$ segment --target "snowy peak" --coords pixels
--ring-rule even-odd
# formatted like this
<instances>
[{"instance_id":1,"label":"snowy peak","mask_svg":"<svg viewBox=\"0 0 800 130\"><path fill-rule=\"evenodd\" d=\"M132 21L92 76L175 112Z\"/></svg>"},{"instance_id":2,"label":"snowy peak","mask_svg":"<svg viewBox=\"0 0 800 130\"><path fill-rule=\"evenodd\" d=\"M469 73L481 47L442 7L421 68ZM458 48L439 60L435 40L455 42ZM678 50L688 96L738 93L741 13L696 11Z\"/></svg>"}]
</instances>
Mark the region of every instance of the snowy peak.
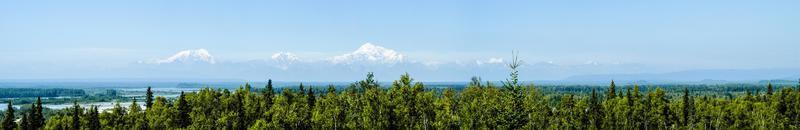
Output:
<instances>
[{"instance_id":1,"label":"snowy peak","mask_svg":"<svg viewBox=\"0 0 800 130\"><path fill-rule=\"evenodd\" d=\"M273 54L271 57L272 60L283 63L289 63L298 61L299 59L295 54L287 52L280 52Z\"/></svg>"},{"instance_id":2,"label":"snowy peak","mask_svg":"<svg viewBox=\"0 0 800 130\"><path fill-rule=\"evenodd\" d=\"M404 60L405 56L395 51L396 50L389 49L369 43L365 43L353 52L333 57L331 61L335 64L351 64L359 62L386 64L393 64L405 61Z\"/></svg>"},{"instance_id":3,"label":"snowy peak","mask_svg":"<svg viewBox=\"0 0 800 130\"><path fill-rule=\"evenodd\" d=\"M487 60L476 60L476 64L478 65L491 64L500 64L504 63L504 60L501 58L491 58Z\"/></svg>"},{"instance_id":4,"label":"snowy peak","mask_svg":"<svg viewBox=\"0 0 800 130\"><path fill-rule=\"evenodd\" d=\"M180 51L177 53L169 57L156 60L150 63L152 63L156 64L175 63L199 62L204 63L215 64L216 62L213 56L205 49L200 48L202 49L186 50Z\"/></svg>"},{"instance_id":5,"label":"snowy peak","mask_svg":"<svg viewBox=\"0 0 800 130\"><path fill-rule=\"evenodd\" d=\"M287 52L279 52L272 55L271 58L276 64L274 66L282 70L288 70L291 64L295 63L295 62L299 61L299 59L295 54Z\"/></svg>"}]
</instances>

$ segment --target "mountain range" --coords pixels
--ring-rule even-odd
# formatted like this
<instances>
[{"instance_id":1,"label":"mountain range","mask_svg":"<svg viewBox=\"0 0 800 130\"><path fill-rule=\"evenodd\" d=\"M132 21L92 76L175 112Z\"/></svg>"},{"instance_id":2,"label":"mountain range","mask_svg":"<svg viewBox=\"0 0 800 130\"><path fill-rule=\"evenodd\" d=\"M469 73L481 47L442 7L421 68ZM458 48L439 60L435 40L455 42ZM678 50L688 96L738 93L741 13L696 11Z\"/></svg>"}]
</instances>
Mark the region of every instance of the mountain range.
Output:
<instances>
[{"instance_id":1,"label":"mountain range","mask_svg":"<svg viewBox=\"0 0 800 130\"><path fill-rule=\"evenodd\" d=\"M426 81L465 81L474 76L480 76L487 80L503 80L509 72L505 65L508 61L502 58L474 59L474 62L456 62L434 63L422 61L407 56L398 51L370 43L366 43L351 52L327 58L313 59L306 59L292 52L278 52L262 60L256 60L232 62L218 62L207 49L197 49L180 51L173 55L158 59L141 61L128 67L118 70L122 77L159 78L199 78L203 79L214 78L227 79L236 78L248 80L261 80L269 78L287 81L318 80L327 81L354 81L363 78L366 73L373 71L378 79L391 80L395 79L404 73L410 73L414 78ZM605 64L589 61L583 64L571 65L555 64L551 62L539 62L525 63L520 69L521 78L534 80L587 81L614 80L643 80L676 81L725 80L754 80L792 78L800 74L800 69L763 69L741 70L689 70L673 72L669 71L653 71L661 68L640 64Z\"/></svg>"}]
</instances>

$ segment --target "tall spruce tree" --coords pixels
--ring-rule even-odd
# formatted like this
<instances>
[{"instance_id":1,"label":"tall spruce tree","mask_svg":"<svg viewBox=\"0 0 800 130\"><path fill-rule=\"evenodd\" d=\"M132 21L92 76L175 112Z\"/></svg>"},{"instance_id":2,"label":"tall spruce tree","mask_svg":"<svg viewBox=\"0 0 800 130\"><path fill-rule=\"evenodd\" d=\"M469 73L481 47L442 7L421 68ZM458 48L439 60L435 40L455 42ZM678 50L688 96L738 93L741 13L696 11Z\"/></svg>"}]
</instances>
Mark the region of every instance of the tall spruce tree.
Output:
<instances>
[{"instance_id":1,"label":"tall spruce tree","mask_svg":"<svg viewBox=\"0 0 800 130\"><path fill-rule=\"evenodd\" d=\"M511 94L512 98L512 102L513 108L508 115L505 120L507 124L510 129L519 129L528 122L525 112L525 108L523 106L523 96L522 85L520 85L518 77L518 67L522 66L522 62L518 56L518 52L512 52L512 59L511 63L507 64L507 68L508 66L511 71L510 76L503 84L507 92Z\"/></svg>"},{"instance_id":2,"label":"tall spruce tree","mask_svg":"<svg viewBox=\"0 0 800 130\"><path fill-rule=\"evenodd\" d=\"M269 79L266 86L265 87L265 91L263 93L265 100L266 108L269 109L273 103L273 101L275 94L273 86L272 81L273 80Z\"/></svg>"},{"instance_id":3,"label":"tall spruce tree","mask_svg":"<svg viewBox=\"0 0 800 130\"><path fill-rule=\"evenodd\" d=\"M592 89L592 92L589 101L589 119L590 123L589 124L595 129L602 129L603 119L603 115L602 107L600 104L601 101L599 100L595 89Z\"/></svg>"},{"instance_id":4,"label":"tall spruce tree","mask_svg":"<svg viewBox=\"0 0 800 130\"><path fill-rule=\"evenodd\" d=\"M509 79L507 79L504 83L504 88L508 91L512 92L512 94L515 94L521 91L521 86L518 79L519 74L518 67L522 66L522 62L518 57L518 53L514 52L512 52L512 62L507 65L511 72L509 75Z\"/></svg>"},{"instance_id":5,"label":"tall spruce tree","mask_svg":"<svg viewBox=\"0 0 800 130\"><path fill-rule=\"evenodd\" d=\"M305 129L311 129L313 126L308 121L312 118L313 112L314 111L312 111L316 102L316 95L315 97L313 86L309 86L309 87L306 98L307 103L305 111L306 111L305 117L306 123Z\"/></svg>"},{"instance_id":6,"label":"tall spruce tree","mask_svg":"<svg viewBox=\"0 0 800 130\"><path fill-rule=\"evenodd\" d=\"M308 94L307 93L308 97L307 95L308 106L309 108L313 108L316 102L316 98L313 87L309 87Z\"/></svg>"},{"instance_id":7,"label":"tall spruce tree","mask_svg":"<svg viewBox=\"0 0 800 130\"><path fill-rule=\"evenodd\" d=\"M191 120L189 116L190 111L191 113L191 108L185 97L186 96L183 91L182 91L178 99L177 104L177 109L178 113L176 119L177 126L181 128L184 128L190 125L191 125Z\"/></svg>"},{"instance_id":8,"label":"tall spruce tree","mask_svg":"<svg viewBox=\"0 0 800 130\"><path fill-rule=\"evenodd\" d=\"M299 90L298 92L298 96L302 96L306 94L306 91L304 86L303 83L300 83L299 87L298 91Z\"/></svg>"},{"instance_id":9,"label":"tall spruce tree","mask_svg":"<svg viewBox=\"0 0 800 130\"><path fill-rule=\"evenodd\" d=\"M81 108L77 102L78 101L74 101L74 103L72 113L72 127L70 127L74 130L80 130L81 128L81 123L80 116L82 113Z\"/></svg>"},{"instance_id":10,"label":"tall spruce tree","mask_svg":"<svg viewBox=\"0 0 800 130\"><path fill-rule=\"evenodd\" d=\"M16 120L14 115L15 109L14 111L13 105L11 101L8 101L8 106L5 112L5 115L3 121L2 128L5 130L13 130L15 129L17 125L15 122L15 120Z\"/></svg>"},{"instance_id":11,"label":"tall spruce tree","mask_svg":"<svg viewBox=\"0 0 800 130\"><path fill-rule=\"evenodd\" d=\"M30 114L31 112L27 113L29 114L23 114L23 116L20 122L19 121L19 126L20 126L22 130L31 130L32 126L31 128L31 122L29 118L28 117L32 114Z\"/></svg>"},{"instance_id":12,"label":"tall spruce tree","mask_svg":"<svg viewBox=\"0 0 800 130\"><path fill-rule=\"evenodd\" d=\"M773 93L773 85L770 83L768 83L767 88L767 95L772 95Z\"/></svg>"},{"instance_id":13,"label":"tall spruce tree","mask_svg":"<svg viewBox=\"0 0 800 130\"><path fill-rule=\"evenodd\" d=\"M31 129L38 129L38 126L37 128L35 122L36 118L35 118L37 115L37 107L36 103L32 103L30 109L27 114L27 121L24 122L26 126L26 128Z\"/></svg>"},{"instance_id":14,"label":"tall spruce tree","mask_svg":"<svg viewBox=\"0 0 800 130\"><path fill-rule=\"evenodd\" d=\"M244 97L244 93L245 95L248 91L247 87L250 84L246 84L244 90L241 90L244 88L240 87L235 93L233 99L234 99L231 103L229 107L230 110L231 108L233 112L235 112L236 117L233 124L234 124L234 129L245 129L247 128L246 124L246 115L243 103Z\"/></svg>"},{"instance_id":15,"label":"tall spruce tree","mask_svg":"<svg viewBox=\"0 0 800 130\"><path fill-rule=\"evenodd\" d=\"M98 107L96 106L92 106L89 112L88 116L89 120L88 129L91 130L99 130L102 128L100 123Z\"/></svg>"},{"instance_id":16,"label":"tall spruce tree","mask_svg":"<svg viewBox=\"0 0 800 130\"><path fill-rule=\"evenodd\" d=\"M263 110L266 111L262 116L264 117L266 121L270 121L272 120L271 117L272 117L271 112L269 112L274 103L274 100L275 94L273 86L272 81L271 79L268 79L264 92L262 92L263 98L264 96Z\"/></svg>"},{"instance_id":17,"label":"tall spruce tree","mask_svg":"<svg viewBox=\"0 0 800 130\"><path fill-rule=\"evenodd\" d=\"M609 85L607 97L605 98L610 99L612 99L616 97L616 93L615 88L616 86L614 80L612 80L610 85Z\"/></svg>"},{"instance_id":18,"label":"tall spruce tree","mask_svg":"<svg viewBox=\"0 0 800 130\"><path fill-rule=\"evenodd\" d=\"M154 100L152 89L151 91L151 86L148 86L147 90L146 91L146 96L145 105L148 111L152 106L153 104L153 98Z\"/></svg>"},{"instance_id":19,"label":"tall spruce tree","mask_svg":"<svg viewBox=\"0 0 800 130\"><path fill-rule=\"evenodd\" d=\"M246 83L245 84L245 88L244 88L247 92L251 92L252 86L248 83L250 82Z\"/></svg>"},{"instance_id":20,"label":"tall spruce tree","mask_svg":"<svg viewBox=\"0 0 800 130\"><path fill-rule=\"evenodd\" d=\"M683 95L683 105L682 109L683 115L683 125L686 126L690 125L692 118L695 112L694 102L689 92L688 88L684 88Z\"/></svg>"},{"instance_id":21,"label":"tall spruce tree","mask_svg":"<svg viewBox=\"0 0 800 130\"><path fill-rule=\"evenodd\" d=\"M41 99L41 97L37 97L37 100L35 104L33 105L32 106L32 114L29 118L31 122L30 123L31 129L39 129L43 127L44 123L44 117L42 113L43 109Z\"/></svg>"}]
</instances>

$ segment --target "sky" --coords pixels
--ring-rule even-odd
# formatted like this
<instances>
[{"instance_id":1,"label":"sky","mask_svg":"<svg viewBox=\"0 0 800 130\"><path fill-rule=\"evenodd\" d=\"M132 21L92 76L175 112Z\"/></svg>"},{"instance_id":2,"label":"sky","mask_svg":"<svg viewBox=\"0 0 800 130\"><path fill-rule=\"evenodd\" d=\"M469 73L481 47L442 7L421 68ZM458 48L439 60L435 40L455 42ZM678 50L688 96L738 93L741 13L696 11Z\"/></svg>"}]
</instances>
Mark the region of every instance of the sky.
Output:
<instances>
[{"instance_id":1,"label":"sky","mask_svg":"<svg viewBox=\"0 0 800 130\"><path fill-rule=\"evenodd\" d=\"M487 1L479 0L437 1L423 0L393 1L314 1L300 0L284 1L256 0L252 1L158 0L107 1L75 0L30 0L26 1L0 1L0 72L0 78L73 78L79 74L58 76L57 72L73 73L130 67L140 61L167 57L183 50L202 48L212 52L216 59L225 62L238 62L266 59L278 52L291 52L303 58L322 59L350 52L367 42L395 50L411 59L432 63L444 63L495 58L508 58L512 50L518 50L521 58L528 63L544 62L565 65L576 65L588 63L615 64L638 64L653 66L653 72L705 69L753 69L800 68L800 23L800 0L711 0L707 1L685 0L651 1L618 0L602 1L583 0L561 1Z\"/></svg>"}]
</instances>

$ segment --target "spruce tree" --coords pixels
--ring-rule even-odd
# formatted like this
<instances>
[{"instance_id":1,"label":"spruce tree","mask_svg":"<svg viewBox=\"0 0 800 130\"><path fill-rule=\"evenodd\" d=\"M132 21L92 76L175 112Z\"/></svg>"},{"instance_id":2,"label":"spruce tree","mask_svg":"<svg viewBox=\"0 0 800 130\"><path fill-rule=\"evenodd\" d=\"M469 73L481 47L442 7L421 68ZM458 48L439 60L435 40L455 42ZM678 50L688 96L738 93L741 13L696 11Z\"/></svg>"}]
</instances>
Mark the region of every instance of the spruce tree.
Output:
<instances>
[{"instance_id":1,"label":"spruce tree","mask_svg":"<svg viewBox=\"0 0 800 130\"><path fill-rule=\"evenodd\" d=\"M308 106L309 110L314 107L316 100L316 98L313 87L309 87L308 94L307 93L308 97L307 95Z\"/></svg>"},{"instance_id":2,"label":"spruce tree","mask_svg":"<svg viewBox=\"0 0 800 130\"><path fill-rule=\"evenodd\" d=\"M767 88L767 95L772 95L773 93L773 87L771 83L768 83Z\"/></svg>"},{"instance_id":3,"label":"spruce tree","mask_svg":"<svg viewBox=\"0 0 800 130\"><path fill-rule=\"evenodd\" d=\"M191 124L191 120L189 116L189 111L190 113L191 109L187 101L186 101L184 92L182 91L178 99L177 104L178 105L177 108L178 113L176 121L178 127L180 128L184 128L190 125Z\"/></svg>"},{"instance_id":4,"label":"spruce tree","mask_svg":"<svg viewBox=\"0 0 800 130\"><path fill-rule=\"evenodd\" d=\"M297 96L302 96L306 94L305 91L306 91L304 86L303 83L300 83L299 87L298 91L299 90L298 94L300 94Z\"/></svg>"},{"instance_id":5,"label":"spruce tree","mask_svg":"<svg viewBox=\"0 0 800 130\"><path fill-rule=\"evenodd\" d=\"M136 98L133 98L131 103L128 107L128 113L130 114L127 114L133 116L139 114L140 114L142 108L138 105L137 100Z\"/></svg>"},{"instance_id":6,"label":"spruce tree","mask_svg":"<svg viewBox=\"0 0 800 130\"><path fill-rule=\"evenodd\" d=\"M626 101L626 110L624 110L625 116L628 118L626 118L624 123L625 127L622 128L625 129L632 129L633 127L632 123L633 124L635 120L633 120L633 114L635 110L635 104L636 100L634 100L634 97L632 92L630 91L632 90L631 87L627 87L626 89L626 93L625 97Z\"/></svg>"},{"instance_id":7,"label":"spruce tree","mask_svg":"<svg viewBox=\"0 0 800 130\"><path fill-rule=\"evenodd\" d=\"M74 101L74 104L72 114L72 127L70 127L74 130L80 130L81 128L80 123L81 125L80 116L82 112L81 113L81 108L78 104L77 101Z\"/></svg>"},{"instance_id":8,"label":"spruce tree","mask_svg":"<svg viewBox=\"0 0 800 130\"><path fill-rule=\"evenodd\" d=\"M626 92L626 100L628 107L632 107L633 105L633 93L631 92L631 88L629 87L627 87Z\"/></svg>"},{"instance_id":9,"label":"spruce tree","mask_svg":"<svg viewBox=\"0 0 800 130\"><path fill-rule=\"evenodd\" d=\"M683 94L683 125L686 126L690 125L691 121L691 118L695 112L694 102L689 94L689 92L688 88L685 88Z\"/></svg>"},{"instance_id":10,"label":"spruce tree","mask_svg":"<svg viewBox=\"0 0 800 130\"><path fill-rule=\"evenodd\" d=\"M508 75L510 76L504 83L504 88L508 91L512 92L512 94L515 94L519 92L521 88L520 87L518 77L519 74L518 69L522 64L522 60L521 62L518 58L518 54L516 53L512 53L512 63L509 63L507 66L511 69L511 73Z\"/></svg>"},{"instance_id":11,"label":"spruce tree","mask_svg":"<svg viewBox=\"0 0 800 130\"><path fill-rule=\"evenodd\" d=\"M281 94L286 100L287 104L292 104L294 101L294 92L290 89L282 88L281 91L282 89L282 94Z\"/></svg>"},{"instance_id":12,"label":"spruce tree","mask_svg":"<svg viewBox=\"0 0 800 130\"><path fill-rule=\"evenodd\" d=\"M149 85L146 91L146 98L145 105L148 111L152 106L153 104L153 93L150 86Z\"/></svg>"},{"instance_id":13,"label":"spruce tree","mask_svg":"<svg viewBox=\"0 0 800 130\"><path fill-rule=\"evenodd\" d=\"M120 105L119 101L117 101L116 103L115 101L114 107L109 111L111 111L106 119L107 119L107 125L112 128L126 126L126 122L127 123L125 118L127 114L126 109Z\"/></svg>"},{"instance_id":14,"label":"spruce tree","mask_svg":"<svg viewBox=\"0 0 800 130\"><path fill-rule=\"evenodd\" d=\"M27 128L30 129L37 129L35 122L36 122L37 112L37 107L36 103L32 103L30 109L27 114L27 120L28 121L24 122Z\"/></svg>"},{"instance_id":15,"label":"spruce tree","mask_svg":"<svg viewBox=\"0 0 800 130\"><path fill-rule=\"evenodd\" d=\"M89 130L99 130L101 129L101 125L100 123L98 107L97 106L93 106L89 112L89 122L88 126Z\"/></svg>"},{"instance_id":16,"label":"spruce tree","mask_svg":"<svg viewBox=\"0 0 800 130\"><path fill-rule=\"evenodd\" d=\"M313 86L309 86L308 93L306 97L307 105L305 110L306 112L306 117L304 117L306 121L306 123L304 123L304 129L310 129L313 127L310 122L309 122L312 117L313 113L313 109L315 105L316 101L316 95L315 97Z\"/></svg>"},{"instance_id":17,"label":"spruce tree","mask_svg":"<svg viewBox=\"0 0 800 130\"><path fill-rule=\"evenodd\" d=\"M248 83L250 82L246 83L245 84L245 90L248 92L250 92L252 88L252 86Z\"/></svg>"},{"instance_id":18,"label":"spruce tree","mask_svg":"<svg viewBox=\"0 0 800 130\"><path fill-rule=\"evenodd\" d=\"M272 106L274 103L274 98L275 94L273 86L272 81L270 78L267 82L266 89L262 93L265 101L264 102L264 106L263 110L267 112L263 115L261 115L267 119L264 120L268 121L271 121L272 119L271 118L272 116L270 111Z\"/></svg>"},{"instance_id":19,"label":"spruce tree","mask_svg":"<svg viewBox=\"0 0 800 130\"><path fill-rule=\"evenodd\" d=\"M603 116L602 107L599 100L595 89L592 89L592 92L589 101L589 116L590 122L589 124L595 129L602 129L603 120Z\"/></svg>"},{"instance_id":20,"label":"spruce tree","mask_svg":"<svg viewBox=\"0 0 800 130\"><path fill-rule=\"evenodd\" d=\"M612 80L610 85L608 89L607 99L612 99L616 97L615 85L616 87L614 80Z\"/></svg>"},{"instance_id":21,"label":"spruce tree","mask_svg":"<svg viewBox=\"0 0 800 130\"><path fill-rule=\"evenodd\" d=\"M19 126L20 126L22 130L31 130L32 126L31 128L31 122L29 118L28 118L30 114L30 112L27 114L23 114L23 116L19 124Z\"/></svg>"},{"instance_id":22,"label":"spruce tree","mask_svg":"<svg viewBox=\"0 0 800 130\"><path fill-rule=\"evenodd\" d=\"M15 122L14 110L13 105L11 101L9 101L8 104L8 106L5 112L5 116L3 120L2 128L5 130L13 130L15 129L17 125Z\"/></svg>"},{"instance_id":23,"label":"spruce tree","mask_svg":"<svg viewBox=\"0 0 800 130\"><path fill-rule=\"evenodd\" d=\"M337 93L336 90L335 86L331 85L328 85L328 88L326 92L329 94L336 94Z\"/></svg>"},{"instance_id":24,"label":"spruce tree","mask_svg":"<svg viewBox=\"0 0 800 130\"><path fill-rule=\"evenodd\" d=\"M36 102L31 108L32 108L32 112L30 117L27 117L30 119L30 123L31 129L41 129L44 124L44 120L45 120L42 113L43 109L41 99L41 97L37 97L37 101Z\"/></svg>"},{"instance_id":25,"label":"spruce tree","mask_svg":"<svg viewBox=\"0 0 800 130\"><path fill-rule=\"evenodd\" d=\"M244 111L243 98L243 94L246 92L241 92L242 88L240 87L233 96L234 100L231 103L229 107L231 110L232 108L235 113L236 117L234 121L235 127L234 125L234 129L243 129L247 128L245 121L246 120L246 116ZM247 87L244 87L245 91L247 90ZM248 86L250 85L245 85Z\"/></svg>"},{"instance_id":26,"label":"spruce tree","mask_svg":"<svg viewBox=\"0 0 800 130\"><path fill-rule=\"evenodd\" d=\"M480 77L474 76L471 78L470 84L469 82L468 86L470 86L475 87L482 88L481 79Z\"/></svg>"},{"instance_id":27,"label":"spruce tree","mask_svg":"<svg viewBox=\"0 0 800 130\"><path fill-rule=\"evenodd\" d=\"M523 101L522 86L519 82L518 75L519 75L518 68L522 65L522 61L518 58L518 52L512 52L512 59L511 63L507 64L507 66L511 71L509 79L506 79L503 86L507 92L511 94L512 98L512 102L513 108L508 115L506 120L509 128L514 129L518 129L527 123L528 119L525 114L522 99Z\"/></svg>"},{"instance_id":28,"label":"spruce tree","mask_svg":"<svg viewBox=\"0 0 800 130\"><path fill-rule=\"evenodd\" d=\"M633 91L633 97L638 100L641 96L640 92L640 88L637 83L636 85L635 83Z\"/></svg>"},{"instance_id":29,"label":"spruce tree","mask_svg":"<svg viewBox=\"0 0 800 130\"><path fill-rule=\"evenodd\" d=\"M367 74L367 78L364 80L356 82L353 86L352 84L351 87L353 87L358 86L360 90L358 91L362 92L369 89L378 88L379 86L379 84L374 79L374 73L372 72L368 72Z\"/></svg>"},{"instance_id":30,"label":"spruce tree","mask_svg":"<svg viewBox=\"0 0 800 130\"><path fill-rule=\"evenodd\" d=\"M264 92L263 93L265 100L266 108L269 109L273 103L274 95L275 95L273 86L272 81L273 80L269 79L266 86L264 87L266 88Z\"/></svg>"}]
</instances>

